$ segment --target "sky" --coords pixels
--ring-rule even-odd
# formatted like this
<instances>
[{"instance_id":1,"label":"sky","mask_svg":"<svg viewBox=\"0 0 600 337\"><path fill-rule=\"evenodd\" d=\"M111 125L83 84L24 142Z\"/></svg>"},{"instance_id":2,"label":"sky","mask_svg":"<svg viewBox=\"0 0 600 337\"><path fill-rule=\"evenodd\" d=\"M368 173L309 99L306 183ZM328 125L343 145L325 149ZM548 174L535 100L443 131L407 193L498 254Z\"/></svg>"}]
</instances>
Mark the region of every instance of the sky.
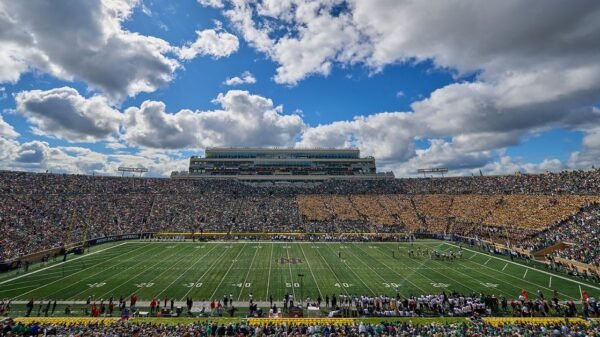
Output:
<instances>
[{"instance_id":1,"label":"sky","mask_svg":"<svg viewBox=\"0 0 600 337\"><path fill-rule=\"evenodd\" d=\"M81 174L116 175L118 166L147 167L149 176L168 176L173 171L187 171L190 155L202 155L206 147L297 147L360 148L362 156L375 156L379 171L392 171L399 177L414 177L419 168L447 167L452 175L531 173L590 168L600 163L600 1L545 0L541 6L527 0L482 1L476 0L107 0L18 1L0 0L0 169Z\"/></svg>"}]
</instances>

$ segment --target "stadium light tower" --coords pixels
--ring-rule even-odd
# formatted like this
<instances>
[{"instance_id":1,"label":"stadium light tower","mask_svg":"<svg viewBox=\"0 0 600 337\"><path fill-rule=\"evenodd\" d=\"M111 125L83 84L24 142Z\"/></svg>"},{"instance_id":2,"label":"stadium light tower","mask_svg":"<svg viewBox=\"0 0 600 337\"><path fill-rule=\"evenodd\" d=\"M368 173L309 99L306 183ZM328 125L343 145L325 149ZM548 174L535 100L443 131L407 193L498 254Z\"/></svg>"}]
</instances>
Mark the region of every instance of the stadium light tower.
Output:
<instances>
[{"instance_id":1,"label":"stadium light tower","mask_svg":"<svg viewBox=\"0 0 600 337\"><path fill-rule=\"evenodd\" d=\"M426 173L440 173L443 179L444 175L444 173L446 173L448 172L448 168L443 168L443 167L441 168L425 168L419 169L418 168L417 173L421 173L425 176L423 177L426 178Z\"/></svg>"},{"instance_id":2,"label":"stadium light tower","mask_svg":"<svg viewBox=\"0 0 600 337\"><path fill-rule=\"evenodd\" d=\"M127 172L140 173L140 177L143 175L141 174L148 172L148 169L141 167L137 168L131 167L126 167L120 166L122 167L118 167L118 171L122 172L122 177Z\"/></svg>"}]
</instances>

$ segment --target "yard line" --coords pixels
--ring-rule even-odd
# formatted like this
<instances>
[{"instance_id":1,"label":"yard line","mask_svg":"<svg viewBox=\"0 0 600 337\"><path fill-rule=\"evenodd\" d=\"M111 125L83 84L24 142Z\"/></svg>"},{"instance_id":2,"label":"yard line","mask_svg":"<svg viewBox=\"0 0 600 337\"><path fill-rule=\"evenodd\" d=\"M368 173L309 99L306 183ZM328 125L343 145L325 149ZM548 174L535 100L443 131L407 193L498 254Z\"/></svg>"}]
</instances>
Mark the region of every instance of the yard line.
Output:
<instances>
[{"instance_id":1,"label":"yard line","mask_svg":"<svg viewBox=\"0 0 600 337\"><path fill-rule=\"evenodd\" d=\"M19 279L48 269L74 261L92 255L123 245L127 243L128 242L123 242L123 243L116 245L100 250L90 253L77 257L68 260L63 262L60 262L56 264L46 267L27 273L23 275L19 276L0 282L0 285L7 283L11 281ZM122 255L124 254L120 254L118 255Z\"/></svg>"},{"instance_id":2,"label":"yard line","mask_svg":"<svg viewBox=\"0 0 600 337\"><path fill-rule=\"evenodd\" d=\"M194 284L197 284L214 266L218 263L228 250L229 249L223 249L223 251L222 253L211 265L200 277ZM180 300L181 301L185 298L183 297L187 297L194 287L190 287L190 288L186 293Z\"/></svg>"},{"instance_id":3,"label":"yard line","mask_svg":"<svg viewBox=\"0 0 600 337\"><path fill-rule=\"evenodd\" d=\"M273 243L271 243L271 251L270 255L269 268L267 284L267 288L265 301L268 301L269 299L269 291L270 281L271 271L273 251L274 247Z\"/></svg>"},{"instance_id":4,"label":"yard line","mask_svg":"<svg viewBox=\"0 0 600 337\"><path fill-rule=\"evenodd\" d=\"M443 274L438 271L440 268L425 268L419 267L418 270L421 269L429 269L445 278L447 278L459 285L463 285L464 286L473 292L477 292L476 291L475 289L468 286L463 282L455 279L451 277L447 274ZM476 279L465 273L461 272L461 271L454 268L450 268L445 264L435 259L431 258L430 257L430 261L437 264L442 266L443 267L440 269L446 268L457 272L461 274L477 281ZM441 244L435 248L436 250L440 249ZM433 281L432 279L424 275L428 280Z\"/></svg>"},{"instance_id":5,"label":"yard line","mask_svg":"<svg viewBox=\"0 0 600 337\"><path fill-rule=\"evenodd\" d=\"M550 289L544 286L524 279L520 279L516 276L510 273L503 272L476 262L471 262L479 266L495 271L495 272L503 274L509 277L529 284L534 286L539 289L540 288L546 289L547 290L552 291L552 289ZM522 289L522 287L515 286L515 285L507 281L503 281L503 280L499 278L498 281L507 284L512 287L519 289ZM559 292L559 294L561 294L568 298L575 299L573 296L568 295L564 293ZM515 264L525 268L533 269L532 268L514 263ZM476 269L472 270L475 272L482 273ZM542 272L541 270L537 270L537 271ZM494 257L494 258L499 259L499 258ZM556 276L558 275L553 275Z\"/></svg>"},{"instance_id":6,"label":"yard line","mask_svg":"<svg viewBox=\"0 0 600 337\"><path fill-rule=\"evenodd\" d=\"M252 266L256 257L257 253L259 250L257 247L255 250L255 253L252 260L247 272L243 283L241 288L240 293L237 300L239 301L243 292L248 276L252 269Z\"/></svg>"},{"instance_id":7,"label":"yard line","mask_svg":"<svg viewBox=\"0 0 600 337\"><path fill-rule=\"evenodd\" d=\"M358 279L375 297L376 295L376 294L362 279L348 264L344 258L343 262L347 267ZM334 250L329 247L330 244L327 244L329 248L333 251Z\"/></svg>"},{"instance_id":8,"label":"yard line","mask_svg":"<svg viewBox=\"0 0 600 337\"><path fill-rule=\"evenodd\" d=\"M209 298L209 300L213 298L217 291L220 287L223 282L231 269L235 263L239 256L246 246L247 243L246 242L242 248L233 260L230 266L222 278L220 282L217 287L216 286L213 292ZM244 286L244 285L245 284L241 285Z\"/></svg>"},{"instance_id":9,"label":"yard line","mask_svg":"<svg viewBox=\"0 0 600 337\"><path fill-rule=\"evenodd\" d=\"M475 282L479 282L482 281L472 276L468 273L462 272L460 269L456 268L449 268L454 271L455 271L460 274L475 281ZM447 275L442 275L452 280L458 284L461 284L468 288L475 294L476 290L464 284L464 282L461 282ZM501 289L497 289L506 295L511 296L511 294ZM439 264L443 266L445 265L441 262L434 259L435 263ZM432 268L436 273L440 274L438 271ZM460 263L462 262L456 261L456 263ZM445 249L442 251L446 251Z\"/></svg>"},{"instance_id":10,"label":"yard line","mask_svg":"<svg viewBox=\"0 0 600 337\"><path fill-rule=\"evenodd\" d=\"M523 274L523 278L524 280L526 276L529 269L526 269L524 275Z\"/></svg>"},{"instance_id":11,"label":"yard line","mask_svg":"<svg viewBox=\"0 0 600 337\"><path fill-rule=\"evenodd\" d=\"M362 263L376 275L385 283L389 283L391 281L387 280L378 273L370 266L366 263L360 258L358 260ZM379 262L382 264L387 268L391 270L395 273L395 272L384 263L383 262ZM368 286L366 287L373 292ZM364 283L361 278L361 283L362 281L364 285ZM365 252L365 254L366 254L368 255L369 254ZM353 246L357 246L356 244ZM399 274L396 273L398 276ZM400 292L399 290L396 291Z\"/></svg>"},{"instance_id":12,"label":"yard line","mask_svg":"<svg viewBox=\"0 0 600 337\"><path fill-rule=\"evenodd\" d=\"M35 283L37 284L30 285L19 287L14 288L12 287L9 289L8 290L12 291L16 290L29 288L38 286L39 284L40 283Z\"/></svg>"},{"instance_id":13,"label":"yard line","mask_svg":"<svg viewBox=\"0 0 600 337\"><path fill-rule=\"evenodd\" d=\"M110 280L115 276L123 273L124 272L128 272L133 269L133 267L137 266L147 261L143 259L136 263L130 268L126 268L116 273L111 275L107 279L103 280L104 282ZM71 301L71 299L75 300L77 296L89 290L89 288L87 288L74 295L66 299ZM106 271L103 270L97 273L96 273L89 277L80 280L72 284L77 284L84 280L91 278ZM129 258L124 261L130 261L135 258L139 257L139 254ZM123 286L123 283L120 283L118 287L110 290L113 291ZM66 288L62 288L52 293L51 295L57 292L64 290ZM146 271L145 269L138 273L134 277ZM160 254L160 250L159 252L153 255L153 257ZM103 295L107 293L101 294ZM160 262L163 260L159 261Z\"/></svg>"},{"instance_id":14,"label":"yard line","mask_svg":"<svg viewBox=\"0 0 600 337\"><path fill-rule=\"evenodd\" d=\"M386 264L378 260L376 261L381 264L394 273L402 278L403 277L401 284L401 285L406 281L414 286L418 289L424 294L427 293L424 289L420 288L419 286L408 279L412 274L408 275L404 277ZM377 272L361 259L361 262L367 266L370 270L376 273L378 273ZM369 254L360 248L360 244L359 244L354 245L360 250L367 255ZM388 282L382 276L378 274L380 278L384 279L384 282ZM415 268L413 275L416 271L418 273ZM422 266L425 263L421 263Z\"/></svg>"},{"instance_id":15,"label":"yard line","mask_svg":"<svg viewBox=\"0 0 600 337\"><path fill-rule=\"evenodd\" d=\"M14 298L18 298L37 290L43 288L47 286L55 283L64 279L65 278L78 274L91 268L96 268L99 266L97 265L92 265L88 267L83 269L79 271L51 282L43 285L37 288L31 290L27 292L20 294ZM116 258L120 257L124 255L133 252L131 251L127 251L123 253L104 261L99 264L104 264L107 262L111 261ZM133 251L137 251L138 250L146 247L147 246L142 246L133 250ZM66 288L60 288L62 289L60 290L64 289Z\"/></svg>"},{"instance_id":16,"label":"yard line","mask_svg":"<svg viewBox=\"0 0 600 337\"><path fill-rule=\"evenodd\" d=\"M551 288L552 280L552 276L550 276L549 281L549 286L547 287Z\"/></svg>"},{"instance_id":17,"label":"yard line","mask_svg":"<svg viewBox=\"0 0 600 337\"><path fill-rule=\"evenodd\" d=\"M518 276L514 276L513 274L500 271L490 267L481 264L476 262L471 262L477 265L491 270L497 273L505 275L509 277L517 280L520 282L524 282L528 284L536 287L537 289L542 288L546 290L552 290L542 285L529 281L525 279L519 279ZM525 288L527 288L518 283L512 283L500 277L497 277L497 282L505 284L509 287L516 288L519 292ZM479 271L480 267L479 269L473 269L472 272L478 273L487 276L489 275L483 272ZM574 297L564 294L562 294L569 298L573 298Z\"/></svg>"},{"instance_id":18,"label":"yard line","mask_svg":"<svg viewBox=\"0 0 600 337\"><path fill-rule=\"evenodd\" d=\"M320 249L316 249L316 250L321 258L325 263L338 282L339 285L342 286L342 283L334 272L333 270L327 261L325 260L320 252ZM345 287L341 287L348 296L349 294Z\"/></svg>"},{"instance_id":19,"label":"yard line","mask_svg":"<svg viewBox=\"0 0 600 337\"><path fill-rule=\"evenodd\" d=\"M469 259L469 260L473 259L476 255L477 254L473 254Z\"/></svg>"},{"instance_id":20,"label":"yard line","mask_svg":"<svg viewBox=\"0 0 600 337\"><path fill-rule=\"evenodd\" d=\"M484 264L487 265L488 263L491 259L490 257Z\"/></svg>"},{"instance_id":21,"label":"yard line","mask_svg":"<svg viewBox=\"0 0 600 337\"><path fill-rule=\"evenodd\" d=\"M320 297L323 298L323 295L314 274L309 261L306 256L303 250L303 245L300 245L301 250L304 258L308 265L309 269L317 287Z\"/></svg>"},{"instance_id":22,"label":"yard line","mask_svg":"<svg viewBox=\"0 0 600 337\"><path fill-rule=\"evenodd\" d=\"M508 263L506 263L504 267L503 266L502 271L504 271L508 265Z\"/></svg>"},{"instance_id":23,"label":"yard line","mask_svg":"<svg viewBox=\"0 0 600 337\"><path fill-rule=\"evenodd\" d=\"M168 289L178 280L184 275L194 266L200 261L204 259L204 257L208 256L210 252L216 248L218 244L215 244L210 250L193 263L182 273L166 287L162 288L164 289L154 297L159 298L162 293L166 290Z\"/></svg>"},{"instance_id":24,"label":"yard line","mask_svg":"<svg viewBox=\"0 0 600 337\"><path fill-rule=\"evenodd\" d=\"M513 261L508 261L508 263L509 263L522 267L535 270L535 271L546 274L546 275L555 276L564 280L570 281L576 283L580 285L586 286L600 291L600 287L593 286L582 282L565 277L560 275L556 275L545 271L537 269L517 263ZM467 250L478 254L485 255L487 255L482 253L466 248L463 247L464 250ZM495 256L492 256L492 258L507 262L506 260L500 258ZM446 244L458 247L460 247L456 245L451 243L446 242Z\"/></svg>"},{"instance_id":25,"label":"yard line","mask_svg":"<svg viewBox=\"0 0 600 337\"><path fill-rule=\"evenodd\" d=\"M145 283L148 283L153 282L162 275L166 272L172 269L172 267L178 264L184 259L194 254L182 254L182 256L174 263L169 267L164 269L164 270L154 277L148 282ZM160 263L161 263L167 259L168 259L180 252L180 250L175 250L174 248L175 253L172 255L161 260ZM131 293L125 298L129 298L134 294L138 291L135 291ZM126 282L124 283L126 283L132 280L131 279ZM152 295L151 297L148 299L152 299ZM138 290L140 289L142 288L138 288Z\"/></svg>"},{"instance_id":26,"label":"yard line","mask_svg":"<svg viewBox=\"0 0 600 337\"><path fill-rule=\"evenodd\" d=\"M297 301L294 303L298 303L295 293L295 290L293 278L291 266L291 263L289 263L289 259L290 257L288 248L283 248L286 249L288 260L288 264L290 275L290 282L292 287L292 293L294 301ZM301 300L303 300L302 298Z\"/></svg>"}]
</instances>

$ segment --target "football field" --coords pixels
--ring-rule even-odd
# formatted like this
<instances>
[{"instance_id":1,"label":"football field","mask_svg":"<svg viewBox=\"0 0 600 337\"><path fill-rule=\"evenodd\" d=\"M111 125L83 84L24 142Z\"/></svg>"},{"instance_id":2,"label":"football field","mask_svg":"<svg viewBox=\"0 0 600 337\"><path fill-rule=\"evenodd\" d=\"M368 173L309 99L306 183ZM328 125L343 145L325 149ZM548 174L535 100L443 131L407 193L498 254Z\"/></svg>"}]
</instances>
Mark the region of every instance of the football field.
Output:
<instances>
[{"instance_id":1,"label":"football field","mask_svg":"<svg viewBox=\"0 0 600 337\"><path fill-rule=\"evenodd\" d=\"M127 241L95 246L90 252L80 256L71 256L67 262L54 262L47 266L33 268L27 273L0 275L0 298L10 298L14 300L41 299L68 301L81 301L92 295L97 299L137 294L140 300L172 298L178 301L190 296L195 300L222 299L224 295L231 295L235 301L247 301L251 294L255 301L267 301L271 295L275 301L280 301L287 292L297 299L309 297L314 300L318 297L346 294L403 296L456 291L464 294L481 293L516 298L525 290L534 297L540 290L549 298L556 289L560 294L561 300L578 299L583 289L596 298L600 293L600 285L586 282L514 262L501 256L483 253L466 247L462 249L462 257L452 260L424 257L409 257L408 251L424 249L458 253L460 248L452 243L433 240L423 240L412 243L344 243L256 242L252 241L222 242L167 242Z\"/></svg>"}]
</instances>

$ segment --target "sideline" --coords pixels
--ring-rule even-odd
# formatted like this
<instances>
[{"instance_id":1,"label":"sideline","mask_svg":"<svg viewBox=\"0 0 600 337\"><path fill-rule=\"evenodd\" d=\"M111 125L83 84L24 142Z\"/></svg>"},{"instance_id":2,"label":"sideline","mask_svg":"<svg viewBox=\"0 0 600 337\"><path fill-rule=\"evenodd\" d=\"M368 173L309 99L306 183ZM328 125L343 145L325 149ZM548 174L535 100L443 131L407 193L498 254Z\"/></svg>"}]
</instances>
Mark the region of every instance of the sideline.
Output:
<instances>
[{"instance_id":1,"label":"sideline","mask_svg":"<svg viewBox=\"0 0 600 337\"><path fill-rule=\"evenodd\" d=\"M475 253L493 258L498 260L516 265L525 268L539 272L550 276L557 277L564 280L569 281L598 290L600 290L600 287L598 287L572 279L559 275L548 272L547 271L534 268L512 261L508 261L504 259L491 255L483 253L467 248L463 247L459 247L459 246L449 242L445 242L446 244L469 251Z\"/></svg>"},{"instance_id":2,"label":"sideline","mask_svg":"<svg viewBox=\"0 0 600 337\"><path fill-rule=\"evenodd\" d=\"M51 268L68 263L69 262L93 255L113 248L121 246L127 243L128 242L125 242L103 249L77 257L70 259L66 261L57 263L50 266L46 267L30 272L24 274L4 281L0 282L0 285L31 275Z\"/></svg>"}]
</instances>

